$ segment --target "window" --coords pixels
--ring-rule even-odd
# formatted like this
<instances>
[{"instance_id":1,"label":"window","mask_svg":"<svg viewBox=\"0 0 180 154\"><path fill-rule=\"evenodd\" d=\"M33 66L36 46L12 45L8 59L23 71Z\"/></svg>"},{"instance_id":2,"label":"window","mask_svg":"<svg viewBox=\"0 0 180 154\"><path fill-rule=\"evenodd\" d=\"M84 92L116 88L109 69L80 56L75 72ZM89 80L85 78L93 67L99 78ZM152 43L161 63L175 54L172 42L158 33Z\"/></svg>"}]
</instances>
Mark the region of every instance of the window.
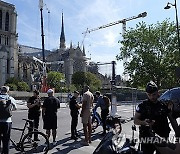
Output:
<instances>
[{"instance_id":1,"label":"window","mask_svg":"<svg viewBox=\"0 0 180 154\"><path fill-rule=\"evenodd\" d=\"M7 74L11 73L10 72L10 61L11 60L7 59Z\"/></svg>"},{"instance_id":2,"label":"window","mask_svg":"<svg viewBox=\"0 0 180 154\"><path fill-rule=\"evenodd\" d=\"M2 10L0 10L0 28L2 31Z\"/></svg>"},{"instance_id":3,"label":"window","mask_svg":"<svg viewBox=\"0 0 180 154\"><path fill-rule=\"evenodd\" d=\"M6 12L5 25L5 31L9 31L9 14L10 13Z\"/></svg>"},{"instance_id":4,"label":"window","mask_svg":"<svg viewBox=\"0 0 180 154\"><path fill-rule=\"evenodd\" d=\"M5 45L9 45L9 39L6 35L5 38Z\"/></svg>"}]
</instances>

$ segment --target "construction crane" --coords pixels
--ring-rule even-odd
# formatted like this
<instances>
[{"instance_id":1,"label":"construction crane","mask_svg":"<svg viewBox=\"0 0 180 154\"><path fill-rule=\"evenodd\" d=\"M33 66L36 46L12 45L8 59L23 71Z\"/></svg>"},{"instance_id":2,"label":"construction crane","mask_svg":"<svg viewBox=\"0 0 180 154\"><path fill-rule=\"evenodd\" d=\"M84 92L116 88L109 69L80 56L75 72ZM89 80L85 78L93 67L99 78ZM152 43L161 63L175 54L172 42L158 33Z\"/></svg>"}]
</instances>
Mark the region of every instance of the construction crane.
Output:
<instances>
[{"instance_id":1,"label":"construction crane","mask_svg":"<svg viewBox=\"0 0 180 154\"><path fill-rule=\"evenodd\" d=\"M81 34L84 34L86 36L87 33L90 33L94 31L106 28L112 26L122 23L123 25L122 24L123 29L122 34L124 34L126 30L126 22L131 20L143 17L146 17L147 16L147 12L144 12L137 15L138 16L133 16L128 18L124 18L124 19L113 22L105 25L100 26L96 28L90 29L87 28L87 30Z\"/></svg>"},{"instance_id":2,"label":"construction crane","mask_svg":"<svg viewBox=\"0 0 180 154\"><path fill-rule=\"evenodd\" d=\"M83 34L84 34L84 35L81 46L84 44L85 36L86 38L87 33L90 33L94 31L102 29L116 25L122 23L122 35L124 35L126 31L126 22L129 21L139 18L142 18L147 16L147 12L144 12L137 15L138 16L133 16L128 18L124 18L124 19L113 22L105 25L100 26L96 28L89 29L87 28L85 32L81 33ZM125 58L124 61L125 62L128 60Z\"/></svg>"}]
</instances>

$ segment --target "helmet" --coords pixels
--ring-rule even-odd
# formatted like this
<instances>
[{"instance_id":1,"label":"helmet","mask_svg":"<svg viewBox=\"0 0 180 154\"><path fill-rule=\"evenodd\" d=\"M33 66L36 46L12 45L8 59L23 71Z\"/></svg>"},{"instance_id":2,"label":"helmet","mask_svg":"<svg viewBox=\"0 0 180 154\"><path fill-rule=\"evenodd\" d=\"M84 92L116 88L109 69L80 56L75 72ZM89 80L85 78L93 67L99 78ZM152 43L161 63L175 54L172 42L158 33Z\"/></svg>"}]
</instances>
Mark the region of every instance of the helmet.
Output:
<instances>
[{"instance_id":1,"label":"helmet","mask_svg":"<svg viewBox=\"0 0 180 154\"><path fill-rule=\"evenodd\" d=\"M151 94L152 93L156 92L157 90L158 92L158 88L156 84L152 81L151 81L147 83L146 88L146 92Z\"/></svg>"}]
</instances>

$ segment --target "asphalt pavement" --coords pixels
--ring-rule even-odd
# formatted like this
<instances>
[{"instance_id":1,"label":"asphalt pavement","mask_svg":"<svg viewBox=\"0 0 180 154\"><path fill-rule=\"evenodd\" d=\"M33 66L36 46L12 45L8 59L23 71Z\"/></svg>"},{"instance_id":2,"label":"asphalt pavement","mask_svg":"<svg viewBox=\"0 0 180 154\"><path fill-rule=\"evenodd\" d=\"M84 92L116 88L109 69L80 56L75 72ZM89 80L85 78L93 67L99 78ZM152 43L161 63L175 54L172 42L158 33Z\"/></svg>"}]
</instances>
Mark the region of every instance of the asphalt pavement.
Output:
<instances>
[{"instance_id":1,"label":"asphalt pavement","mask_svg":"<svg viewBox=\"0 0 180 154\"><path fill-rule=\"evenodd\" d=\"M103 137L99 134L102 133L102 128L100 125L96 130L92 135L92 143L88 146L83 146L82 147L81 142L84 138L82 127L82 125L80 117L79 116L79 120L78 127L77 128L80 135L79 139L75 141L70 139L70 122L71 120L69 108L68 107L67 108L65 103L61 103L61 107L58 112L58 119L57 140L57 144L56 146L52 146L52 138L50 138L51 148L50 152L48 153L54 154L58 153L63 154L92 154L102 139ZM16 105L17 103L17 111L13 111L13 126L18 127L23 126L22 118L27 118L27 112L26 101L17 100ZM118 111L118 114L124 119L128 119L132 117L133 111L133 106L131 105L122 105L117 107ZM122 124L123 129L123 133L125 133L126 137L130 137L131 139L132 133L131 126L133 125L132 121L129 122L125 124ZM13 131L12 132L12 136L16 139L18 139L18 133ZM42 132L46 132L42 129L43 124L42 119L41 117L40 122L40 127L39 127ZM11 154L17 153L13 147L10 151ZM134 134L137 136L137 133Z\"/></svg>"},{"instance_id":2,"label":"asphalt pavement","mask_svg":"<svg viewBox=\"0 0 180 154\"><path fill-rule=\"evenodd\" d=\"M52 146L52 138L50 138L51 148L49 152L49 153L54 154L92 154L102 139L103 137L99 134L102 132L102 128L100 125L92 135L92 144L89 145L91 146L83 146L82 147L81 142L84 138L82 127L82 125L80 117L79 116L79 120L78 127L77 128L80 135L79 139L75 141L70 139L70 124L71 120L69 108L63 103L61 103L61 107L58 112L58 121L57 138L57 142L56 146ZM18 99L17 104L17 111L13 111L13 126L17 127L22 127L23 125L22 118L27 118L27 112L26 101L19 101ZM135 107L133 105L129 104L122 104L119 106L117 106L117 112L122 118L123 119L129 119L133 116ZM130 138L130 140L134 134L134 138L138 139L138 126L136 126L136 131L132 131L133 122L132 120L124 124L122 124L122 133L124 133L126 138ZM40 125L39 127L40 131L44 132L42 125L43 127L42 117L40 120ZM18 139L18 133L12 131L12 136L16 139ZM16 154L16 149L12 148L11 147L10 154ZM174 136L174 132L172 130L171 132L171 136ZM136 147L138 146L137 144Z\"/></svg>"}]
</instances>

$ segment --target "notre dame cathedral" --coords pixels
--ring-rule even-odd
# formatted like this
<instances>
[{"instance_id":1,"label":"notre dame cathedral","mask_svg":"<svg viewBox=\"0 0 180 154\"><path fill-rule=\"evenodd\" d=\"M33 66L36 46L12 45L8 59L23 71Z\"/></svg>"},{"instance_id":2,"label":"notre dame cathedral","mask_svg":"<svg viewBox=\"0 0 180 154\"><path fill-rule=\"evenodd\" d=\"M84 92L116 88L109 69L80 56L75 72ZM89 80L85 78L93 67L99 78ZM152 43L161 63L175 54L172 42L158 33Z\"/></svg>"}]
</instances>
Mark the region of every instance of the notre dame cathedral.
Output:
<instances>
[{"instance_id":1,"label":"notre dame cathedral","mask_svg":"<svg viewBox=\"0 0 180 154\"><path fill-rule=\"evenodd\" d=\"M18 44L18 35L16 30L17 20L17 14L14 5L1 1L0 2L0 86L4 84L9 77L15 77L20 79L28 83L31 88L42 85L41 84L43 70L42 59L42 50L38 48ZM64 29L63 14L62 15L62 24L60 38L60 42L59 49L55 50L56 51L45 50L45 55L46 61L47 71L58 71L65 74L66 84L71 84L71 78L73 73L80 71L86 72L88 68L87 64L87 60L85 52L85 48L81 49L79 43L75 48L71 41L70 47L66 46Z\"/></svg>"}]
</instances>

